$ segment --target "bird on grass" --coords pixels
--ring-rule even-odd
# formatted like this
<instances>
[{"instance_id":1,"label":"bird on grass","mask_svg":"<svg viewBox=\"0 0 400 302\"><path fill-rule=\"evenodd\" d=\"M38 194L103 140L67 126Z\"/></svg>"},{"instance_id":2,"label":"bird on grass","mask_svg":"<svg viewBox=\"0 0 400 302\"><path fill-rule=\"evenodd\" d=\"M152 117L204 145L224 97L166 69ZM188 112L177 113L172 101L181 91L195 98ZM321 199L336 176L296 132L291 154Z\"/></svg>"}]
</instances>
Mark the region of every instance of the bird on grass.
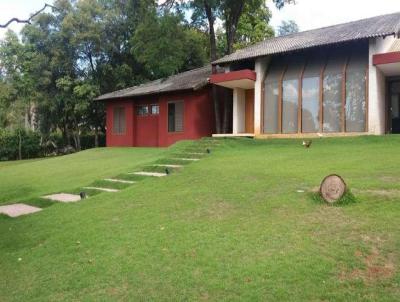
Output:
<instances>
[{"instance_id":1,"label":"bird on grass","mask_svg":"<svg viewBox=\"0 0 400 302\"><path fill-rule=\"evenodd\" d=\"M303 140L302 146L303 145L305 148L309 148L311 146L312 142L312 140Z\"/></svg>"}]
</instances>

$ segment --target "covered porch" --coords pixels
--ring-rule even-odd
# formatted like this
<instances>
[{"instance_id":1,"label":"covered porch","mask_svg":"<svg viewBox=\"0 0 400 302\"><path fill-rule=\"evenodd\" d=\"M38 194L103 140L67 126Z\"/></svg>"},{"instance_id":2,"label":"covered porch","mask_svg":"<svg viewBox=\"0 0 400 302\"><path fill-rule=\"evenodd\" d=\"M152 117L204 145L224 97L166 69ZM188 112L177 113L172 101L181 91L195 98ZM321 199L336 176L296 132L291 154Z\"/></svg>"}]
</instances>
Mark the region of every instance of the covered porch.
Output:
<instances>
[{"instance_id":1,"label":"covered porch","mask_svg":"<svg viewBox=\"0 0 400 302\"><path fill-rule=\"evenodd\" d=\"M396 39L390 48L387 52L379 53L373 55L373 64L381 73L384 78L384 85L381 86L385 101L385 132L388 133L400 134L400 39Z\"/></svg>"},{"instance_id":2,"label":"covered porch","mask_svg":"<svg viewBox=\"0 0 400 302\"><path fill-rule=\"evenodd\" d=\"M233 94L232 101L232 133L217 134L213 134L213 137L254 137L254 91L256 78L256 74L253 70L247 69L224 73L214 74L210 77L210 83L227 88L232 89Z\"/></svg>"}]
</instances>

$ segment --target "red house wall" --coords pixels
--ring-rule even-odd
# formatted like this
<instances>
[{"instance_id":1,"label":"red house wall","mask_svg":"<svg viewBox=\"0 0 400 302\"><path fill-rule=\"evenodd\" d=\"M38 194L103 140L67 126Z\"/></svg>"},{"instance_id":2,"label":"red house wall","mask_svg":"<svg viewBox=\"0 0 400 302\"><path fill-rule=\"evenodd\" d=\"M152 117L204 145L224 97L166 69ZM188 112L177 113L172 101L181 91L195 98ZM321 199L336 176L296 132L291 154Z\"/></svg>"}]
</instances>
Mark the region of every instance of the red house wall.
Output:
<instances>
[{"instance_id":1,"label":"red house wall","mask_svg":"<svg viewBox=\"0 0 400 302\"><path fill-rule=\"evenodd\" d=\"M125 101L120 100L118 101L113 100L107 101L107 115L106 119L107 131L107 146L130 146L147 147L152 146L157 147L166 147L180 140L197 139L207 136L211 136L215 128L215 122L213 105L210 88L208 87L198 91L179 92L168 94L164 94L156 96L142 97L134 100L130 99ZM184 101L184 114L183 118L184 128L182 132L168 133L168 102L172 101ZM124 105L126 109L126 133L123 135L117 135L112 133L113 117L113 108ZM154 104L159 104L159 115L137 116L135 106L145 104L149 105Z\"/></svg>"},{"instance_id":2,"label":"red house wall","mask_svg":"<svg viewBox=\"0 0 400 302\"><path fill-rule=\"evenodd\" d=\"M110 101L106 103L106 146L134 146L134 136L133 132L134 126L134 107L132 101L128 100L118 100L114 101ZM125 107L126 128L124 134L113 134L113 109L116 107Z\"/></svg>"}]
</instances>

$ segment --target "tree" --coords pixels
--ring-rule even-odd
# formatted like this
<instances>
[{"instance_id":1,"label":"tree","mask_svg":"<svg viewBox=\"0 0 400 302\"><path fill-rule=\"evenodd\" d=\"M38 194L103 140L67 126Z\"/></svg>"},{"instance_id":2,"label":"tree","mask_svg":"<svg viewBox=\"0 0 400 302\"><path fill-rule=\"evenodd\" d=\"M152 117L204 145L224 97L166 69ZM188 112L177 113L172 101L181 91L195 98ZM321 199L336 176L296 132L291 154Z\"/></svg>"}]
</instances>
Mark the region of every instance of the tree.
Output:
<instances>
[{"instance_id":1,"label":"tree","mask_svg":"<svg viewBox=\"0 0 400 302\"><path fill-rule=\"evenodd\" d=\"M243 41L256 39L253 35L250 39L244 35L247 33L253 33L244 28L246 20L242 21L243 30L238 32L240 21L245 13L248 14L255 11L262 12L258 14L258 18L265 17L265 3L261 0L191 0L186 5L192 12L192 23L208 30L210 47L210 58L211 62L215 61L217 57L217 33L215 29L215 24L218 19L222 21L223 25L223 33L225 33L225 42L218 43L225 46L224 54L229 54L233 52L235 43L240 39ZM226 98L224 101L224 117L221 124L220 115L220 106L215 86L213 89L213 98L216 123L216 129L217 133L223 133L227 132L230 101ZM294 3L294 0L273 0L274 4L280 9L287 3ZM262 35L267 36L271 34L271 28L265 27L261 28L266 32L256 34L259 39ZM176 2L173 0L167 0L166 3L170 3L169 8L171 4ZM260 23L262 22L254 22L254 26L258 25L261 30ZM214 68L213 72L217 72Z\"/></svg>"},{"instance_id":2,"label":"tree","mask_svg":"<svg viewBox=\"0 0 400 302\"><path fill-rule=\"evenodd\" d=\"M294 20L292 20L286 21L284 19L278 27L278 31L277 29L278 36L283 36L299 32L299 28L297 24Z\"/></svg>"},{"instance_id":3,"label":"tree","mask_svg":"<svg viewBox=\"0 0 400 302\"><path fill-rule=\"evenodd\" d=\"M253 1L245 3L244 11L239 21L237 30L236 39L234 43L234 49L240 49L264 40L267 38L274 36L274 31L272 27L269 23L271 17L271 13L264 1L260 0Z\"/></svg>"},{"instance_id":4,"label":"tree","mask_svg":"<svg viewBox=\"0 0 400 302\"><path fill-rule=\"evenodd\" d=\"M134 55L146 68L153 78L160 78L196 67L203 66L206 61L205 49L207 49L204 35L198 31L190 29L188 25L184 24L184 20L182 14L174 14L170 12L166 12L159 16L155 10L144 16L144 20L137 28L131 41L133 46L132 51Z\"/></svg>"}]
</instances>

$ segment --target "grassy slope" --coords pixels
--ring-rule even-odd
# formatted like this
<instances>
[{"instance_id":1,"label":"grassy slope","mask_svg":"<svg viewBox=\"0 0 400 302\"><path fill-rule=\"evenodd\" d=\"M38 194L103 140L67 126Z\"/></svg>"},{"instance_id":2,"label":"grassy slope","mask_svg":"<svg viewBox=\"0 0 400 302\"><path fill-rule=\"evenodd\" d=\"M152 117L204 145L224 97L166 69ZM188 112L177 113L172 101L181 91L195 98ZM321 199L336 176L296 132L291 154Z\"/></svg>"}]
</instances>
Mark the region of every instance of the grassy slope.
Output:
<instances>
[{"instance_id":1,"label":"grassy slope","mask_svg":"<svg viewBox=\"0 0 400 302\"><path fill-rule=\"evenodd\" d=\"M19 201L24 200L44 194L60 191L69 191L74 189L79 186L87 185L95 179L113 176L122 172L127 172L137 166L153 160L163 153L163 149L147 148L100 148L80 152L72 155L42 160L0 163L0 203L6 203L12 201Z\"/></svg>"},{"instance_id":2,"label":"grassy slope","mask_svg":"<svg viewBox=\"0 0 400 302\"><path fill-rule=\"evenodd\" d=\"M187 166L184 171L167 178L146 181L113 195L101 194L78 204L54 205L37 214L16 219L1 218L0 224L0 295L4 301L40 301L55 300L59 301L160 300L172 301L195 300L348 301L394 301L400 299L400 276L399 272L400 250L400 204L398 196L366 193L362 190L400 190L400 137L347 138L315 140L310 150L303 149L297 140L254 141L248 140L228 141L207 159ZM297 189L312 190L327 173L341 173L352 189L359 189L356 194L358 203L340 207L329 207L315 202L309 193L296 193Z\"/></svg>"}]
</instances>

